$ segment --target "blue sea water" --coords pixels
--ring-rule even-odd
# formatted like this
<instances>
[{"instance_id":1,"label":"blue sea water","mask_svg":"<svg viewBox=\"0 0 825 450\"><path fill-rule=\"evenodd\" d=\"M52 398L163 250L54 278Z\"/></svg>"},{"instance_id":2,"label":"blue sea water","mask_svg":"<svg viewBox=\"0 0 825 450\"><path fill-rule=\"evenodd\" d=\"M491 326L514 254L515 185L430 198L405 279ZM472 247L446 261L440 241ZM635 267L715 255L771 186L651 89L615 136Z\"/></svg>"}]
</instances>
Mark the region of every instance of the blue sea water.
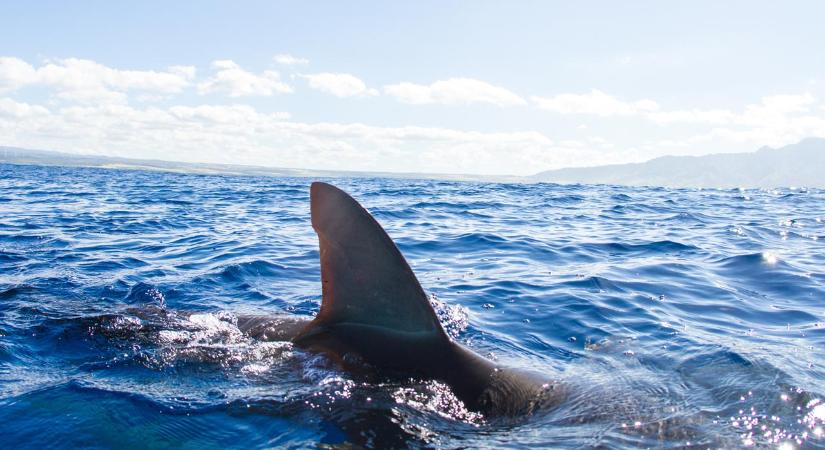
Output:
<instances>
[{"instance_id":1,"label":"blue sea water","mask_svg":"<svg viewBox=\"0 0 825 450\"><path fill-rule=\"evenodd\" d=\"M452 337L502 364L541 372L570 386L571 395L562 405L525 418L489 418L464 409L441 383L426 380L367 382L341 370L323 357L280 343L255 342L242 335L232 321L238 314L314 314L320 302L317 240L309 221L309 179L215 176L96 169L0 165L0 447L5 448L407 448L648 448L825 448L825 191L799 188L768 190L699 190L581 185L468 183L381 179L331 179L370 210L406 255Z\"/></svg>"}]
</instances>

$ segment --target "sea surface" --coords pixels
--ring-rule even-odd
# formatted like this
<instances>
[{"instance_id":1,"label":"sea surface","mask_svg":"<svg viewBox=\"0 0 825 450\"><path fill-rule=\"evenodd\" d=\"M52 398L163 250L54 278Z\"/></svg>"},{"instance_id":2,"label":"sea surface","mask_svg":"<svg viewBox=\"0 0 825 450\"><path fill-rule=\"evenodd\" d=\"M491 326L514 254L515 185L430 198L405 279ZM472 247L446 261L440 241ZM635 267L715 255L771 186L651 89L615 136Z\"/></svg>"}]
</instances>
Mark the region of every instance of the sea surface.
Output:
<instances>
[{"instance_id":1,"label":"sea surface","mask_svg":"<svg viewBox=\"0 0 825 450\"><path fill-rule=\"evenodd\" d=\"M537 371L568 385L571 395L563 404L528 417L494 418L466 410L442 383L418 379L366 381L339 369L333 362L283 343L256 342L239 333L234 321L240 314L313 315L320 305L319 253L309 214L309 179L191 175L120 170L0 165L0 448L489 448L825 448L825 191L801 188L766 190L700 190L582 185L469 183L386 179L325 179L356 197L393 236L426 290L452 338L503 364Z\"/></svg>"}]
</instances>

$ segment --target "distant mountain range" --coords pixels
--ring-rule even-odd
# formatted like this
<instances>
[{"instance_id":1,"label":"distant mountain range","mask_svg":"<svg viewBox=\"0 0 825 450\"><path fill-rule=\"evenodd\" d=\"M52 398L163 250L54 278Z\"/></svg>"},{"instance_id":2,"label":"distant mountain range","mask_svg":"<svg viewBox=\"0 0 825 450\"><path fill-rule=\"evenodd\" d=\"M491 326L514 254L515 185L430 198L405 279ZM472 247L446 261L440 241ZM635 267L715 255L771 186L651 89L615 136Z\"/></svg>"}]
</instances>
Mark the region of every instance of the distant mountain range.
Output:
<instances>
[{"instance_id":1,"label":"distant mountain range","mask_svg":"<svg viewBox=\"0 0 825 450\"><path fill-rule=\"evenodd\" d=\"M534 182L635 185L678 187L712 187L716 188L755 187L771 188L797 186L825 188L825 138L809 138L800 142L777 149L766 147L751 153L731 153L700 156L664 156L643 163L611 165L581 168L569 168L542 172L527 178Z\"/></svg>"},{"instance_id":2,"label":"distant mountain range","mask_svg":"<svg viewBox=\"0 0 825 450\"><path fill-rule=\"evenodd\" d=\"M336 171L218 164L189 163L74 154L0 146L0 163L73 166L166 171L209 174L298 177L372 177L453 180L457 181L536 182L664 186L669 187L713 187L718 188L751 187L812 187L825 188L825 138L809 138L800 142L777 149L766 147L751 153L734 153L699 156L664 156L643 163L623 164L553 170L526 177L447 174Z\"/></svg>"}]
</instances>

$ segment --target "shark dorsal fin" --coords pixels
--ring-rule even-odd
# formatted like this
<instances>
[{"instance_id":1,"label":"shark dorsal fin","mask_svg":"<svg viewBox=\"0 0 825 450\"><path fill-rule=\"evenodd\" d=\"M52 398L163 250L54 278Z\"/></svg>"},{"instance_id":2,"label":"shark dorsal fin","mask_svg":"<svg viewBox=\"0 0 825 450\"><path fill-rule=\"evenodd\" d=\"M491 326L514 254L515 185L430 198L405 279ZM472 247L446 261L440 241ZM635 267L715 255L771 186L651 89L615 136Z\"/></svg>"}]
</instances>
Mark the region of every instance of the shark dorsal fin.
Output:
<instances>
[{"instance_id":1,"label":"shark dorsal fin","mask_svg":"<svg viewBox=\"0 0 825 450\"><path fill-rule=\"evenodd\" d=\"M409 333L432 333L442 336L446 336L425 293L411 269L395 244L372 215L347 193L329 184L314 181L311 186L311 221L319 240L323 302L320 311L310 327L341 323L371 326Z\"/></svg>"}]
</instances>

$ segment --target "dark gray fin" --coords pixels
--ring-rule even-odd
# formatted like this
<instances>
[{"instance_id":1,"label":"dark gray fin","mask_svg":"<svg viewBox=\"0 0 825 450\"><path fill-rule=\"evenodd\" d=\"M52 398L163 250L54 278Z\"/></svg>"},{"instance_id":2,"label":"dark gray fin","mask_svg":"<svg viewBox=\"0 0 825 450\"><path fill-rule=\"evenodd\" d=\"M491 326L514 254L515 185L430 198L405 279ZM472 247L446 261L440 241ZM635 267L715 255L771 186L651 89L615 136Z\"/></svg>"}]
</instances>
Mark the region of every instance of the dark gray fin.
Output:
<instances>
[{"instance_id":1,"label":"dark gray fin","mask_svg":"<svg viewBox=\"0 0 825 450\"><path fill-rule=\"evenodd\" d=\"M395 244L369 212L344 191L326 183L316 182L311 184L311 220L319 240L323 302L319 313L301 335L311 335L314 329L341 324L365 325L401 332L437 336L447 338L425 293L408 264Z\"/></svg>"}]
</instances>

